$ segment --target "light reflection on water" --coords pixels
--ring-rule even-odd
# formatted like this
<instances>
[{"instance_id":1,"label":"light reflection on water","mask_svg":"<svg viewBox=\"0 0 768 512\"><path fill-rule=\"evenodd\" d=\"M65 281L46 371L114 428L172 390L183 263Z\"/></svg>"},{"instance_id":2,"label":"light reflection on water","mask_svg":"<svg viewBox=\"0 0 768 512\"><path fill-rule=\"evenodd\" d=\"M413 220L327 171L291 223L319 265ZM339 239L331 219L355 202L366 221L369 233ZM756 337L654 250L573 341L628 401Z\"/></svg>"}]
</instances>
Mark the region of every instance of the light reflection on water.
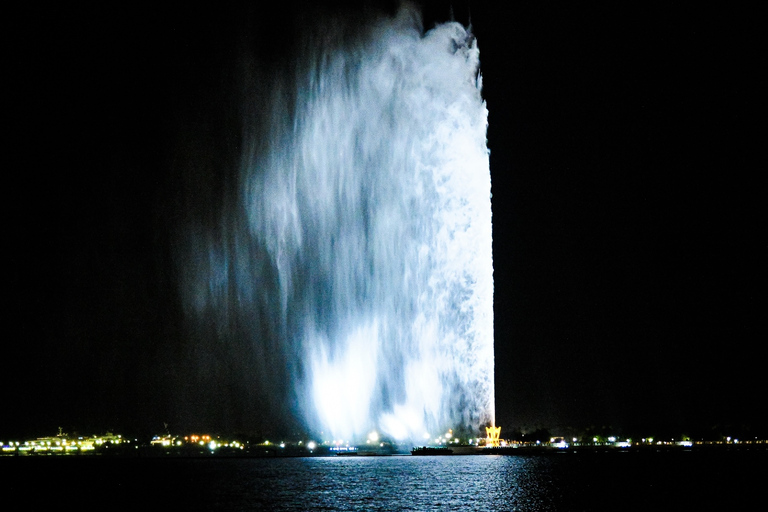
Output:
<instances>
[{"instance_id":1,"label":"light reflection on water","mask_svg":"<svg viewBox=\"0 0 768 512\"><path fill-rule=\"evenodd\" d=\"M549 476L551 459L495 456L404 457L317 458L243 461L216 477L219 482L216 507L241 509L300 510L522 510L538 511L555 510L553 479Z\"/></svg>"},{"instance_id":2,"label":"light reflection on water","mask_svg":"<svg viewBox=\"0 0 768 512\"><path fill-rule=\"evenodd\" d=\"M489 456L320 458L234 461L230 464L211 466L209 476L218 483L207 497L209 507L225 510L319 510L338 511L347 510L412 511L445 510L480 511L555 511L698 510L743 509L764 485L754 468L756 463L765 464L767 451L756 454L663 454L656 455L616 454L601 456L558 455L542 456Z\"/></svg>"},{"instance_id":3,"label":"light reflection on water","mask_svg":"<svg viewBox=\"0 0 768 512\"><path fill-rule=\"evenodd\" d=\"M9 499L22 496L25 510L54 510L71 501L80 510L264 510L287 511L326 510L427 511L431 510L504 511L751 510L755 499L764 492L764 468L768 462L768 449L754 452L563 454L524 456L428 456L281 458L264 459L190 458L12 457L0 458L4 495Z\"/></svg>"}]
</instances>

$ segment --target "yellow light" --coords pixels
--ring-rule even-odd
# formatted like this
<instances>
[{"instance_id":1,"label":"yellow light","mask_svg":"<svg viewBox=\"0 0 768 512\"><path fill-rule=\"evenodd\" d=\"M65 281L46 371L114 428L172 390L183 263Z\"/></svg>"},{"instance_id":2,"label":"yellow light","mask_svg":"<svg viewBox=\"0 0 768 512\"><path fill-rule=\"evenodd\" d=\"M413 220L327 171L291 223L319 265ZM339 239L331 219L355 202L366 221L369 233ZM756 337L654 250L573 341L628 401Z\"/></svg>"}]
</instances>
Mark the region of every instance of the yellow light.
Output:
<instances>
[{"instance_id":1,"label":"yellow light","mask_svg":"<svg viewBox=\"0 0 768 512\"><path fill-rule=\"evenodd\" d=\"M499 440L501 427L486 427L487 438L486 439L486 446L497 447L499 446Z\"/></svg>"}]
</instances>

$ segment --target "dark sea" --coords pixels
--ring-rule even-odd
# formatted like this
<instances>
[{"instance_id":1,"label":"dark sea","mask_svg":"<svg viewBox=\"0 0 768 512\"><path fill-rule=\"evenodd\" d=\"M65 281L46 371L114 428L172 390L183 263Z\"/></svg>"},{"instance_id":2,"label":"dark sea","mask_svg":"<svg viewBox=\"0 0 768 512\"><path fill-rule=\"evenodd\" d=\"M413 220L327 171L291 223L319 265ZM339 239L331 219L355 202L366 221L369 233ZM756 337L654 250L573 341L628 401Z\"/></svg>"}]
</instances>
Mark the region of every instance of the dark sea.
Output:
<instances>
[{"instance_id":1,"label":"dark sea","mask_svg":"<svg viewBox=\"0 0 768 512\"><path fill-rule=\"evenodd\" d=\"M561 453L519 456L500 455L278 458L129 458L73 457L0 457L2 510L206 510L343 511L350 510L411 511L453 510L460 511L563 511L684 510L711 511L765 510L767 451L754 452L602 453L587 454Z\"/></svg>"}]
</instances>

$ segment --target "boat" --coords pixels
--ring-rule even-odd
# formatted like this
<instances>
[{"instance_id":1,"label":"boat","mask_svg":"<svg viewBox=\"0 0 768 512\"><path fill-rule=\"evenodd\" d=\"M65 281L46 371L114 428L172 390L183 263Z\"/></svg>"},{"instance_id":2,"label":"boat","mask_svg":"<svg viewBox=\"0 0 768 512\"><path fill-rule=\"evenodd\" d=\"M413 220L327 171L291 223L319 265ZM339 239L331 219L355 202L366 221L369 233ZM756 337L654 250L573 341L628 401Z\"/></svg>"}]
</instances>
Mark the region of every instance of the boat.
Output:
<instances>
[{"instance_id":1,"label":"boat","mask_svg":"<svg viewBox=\"0 0 768 512\"><path fill-rule=\"evenodd\" d=\"M353 457L376 456L388 456L392 454L386 452L373 450L351 450L344 452L339 452L335 455L338 457Z\"/></svg>"},{"instance_id":2,"label":"boat","mask_svg":"<svg viewBox=\"0 0 768 512\"><path fill-rule=\"evenodd\" d=\"M428 455L452 455L454 451L449 448L445 447L416 447L411 450L411 455L419 455L423 456Z\"/></svg>"}]
</instances>

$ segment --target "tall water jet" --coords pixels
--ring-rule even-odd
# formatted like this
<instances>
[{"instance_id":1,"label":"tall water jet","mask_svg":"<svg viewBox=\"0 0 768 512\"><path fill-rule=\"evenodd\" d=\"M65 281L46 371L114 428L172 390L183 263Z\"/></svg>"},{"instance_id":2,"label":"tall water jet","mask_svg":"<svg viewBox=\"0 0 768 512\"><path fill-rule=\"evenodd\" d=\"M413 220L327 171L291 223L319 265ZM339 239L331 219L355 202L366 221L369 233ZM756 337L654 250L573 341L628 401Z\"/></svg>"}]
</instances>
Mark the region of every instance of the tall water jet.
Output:
<instances>
[{"instance_id":1,"label":"tall water jet","mask_svg":"<svg viewBox=\"0 0 768 512\"><path fill-rule=\"evenodd\" d=\"M335 20L319 27L305 40L294 66L270 81L266 115L251 123L260 127L248 134L236 192L211 236L204 227L190 231L186 261L197 262L183 271L186 304L198 319L213 315L220 337L234 336L231 317L239 317L237 332L248 330L264 364L261 370L289 388L280 395L306 427L331 439L360 439L373 429L397 439L421 439L425 433L440 433L449 428L478 430L483 424L494 424L493 285L489 156L486 142L487 110L481 95L478 46L472 34L458 23L444 23L425 33L415 10L406 6L394 17L381 17L363 28Z\"/></svg>"}]
</instances>

